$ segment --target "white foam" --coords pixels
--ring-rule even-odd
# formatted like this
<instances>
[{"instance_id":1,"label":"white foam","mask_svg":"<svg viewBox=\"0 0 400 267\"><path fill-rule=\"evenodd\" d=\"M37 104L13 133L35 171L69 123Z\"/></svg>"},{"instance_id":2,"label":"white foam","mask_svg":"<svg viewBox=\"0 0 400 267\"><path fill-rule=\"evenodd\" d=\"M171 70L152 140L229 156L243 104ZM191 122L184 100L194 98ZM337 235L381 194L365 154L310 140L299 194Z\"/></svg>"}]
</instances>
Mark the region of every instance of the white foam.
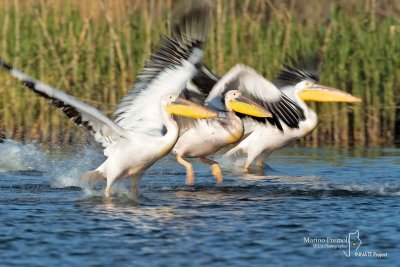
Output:
<instances>
[{"instance_id":1,"label":"white foam","mask_svg":"<svg viewBox=\"0 0 400 267\"><path fill-rule=\"evenodd\" d=\"M84 188L89 186L83 183L81 178L85 173L98 167L105 158L100 149L90 145L82 148L78 147L72 147L66 152L62 149L54 153L44 150L38 145L34 143L28 143L24 144L11 140L5 140L0 145L0 172L35 171L44 172L44 175L50 178L52 187L60 188L65 187L75 186Z\"/></svg>"},{"instance_id":2,"label":"white foam","mask_svg":"<svg viewBox=\"0 0 400 267\"><path fill-rule=\"evenodd\" d=\"M46 153L41 150L33 143L24 144L14 141L5 139L3 143L0 144L0 172L24 171L29 170L42 171L46 172L48 167L47 165L48 159Z\"/></svg>"},{"instance_id":3,"label":"white foam","mask_svg":"<svg viewBox=\"0 0 400 267\"><path fill-rule=\"evenodd\" d=\"M104 155L102 154L100 150L92 146L88 146L81 149L79 148L73 148L73 151L65 153L49 162L50 167L49 170L49 175L51 178L51 186L60 188L64 187L75 186L85 188L89 186L82 181L81 177L86 173L97 168L105 159Z\"/></svg>"}]
</instances>

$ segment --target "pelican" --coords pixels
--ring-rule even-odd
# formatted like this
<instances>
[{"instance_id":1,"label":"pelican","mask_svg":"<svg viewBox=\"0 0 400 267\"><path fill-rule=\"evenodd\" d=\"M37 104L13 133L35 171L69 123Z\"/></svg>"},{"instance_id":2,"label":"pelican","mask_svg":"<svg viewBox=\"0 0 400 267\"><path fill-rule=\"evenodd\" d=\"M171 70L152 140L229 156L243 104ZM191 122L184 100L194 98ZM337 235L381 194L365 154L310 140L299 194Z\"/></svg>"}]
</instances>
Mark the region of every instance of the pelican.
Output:
<instances>
[{"instance_id":1,"label":"pelican","mask_svg":"<svg viewBox=\"0 0 400 267\"><path fill-rule=\"evenodd\" d=\"M239 153L247 153L247 158L245 165L245 171L249 173L250 164L255 161L262 174L263 165L266 158L274 151L282 148L292 143L296 140L309 134L316 128L318 120L317 115L304 101L331 102L347 102L352 103L357 102L361 102L361 99L339 89L318 84L319 77L316 64L312 65L293 61L291 65L286 65L278 75L275 83L282 91L286 95L299 106L303 109L304 117L300 122L298 128L294 127L290 127L284 122L282 123L283 131L265 124L263 125L250 120L245 120L245 128L248 135L224 155L229 156Z\"/></svg>"},{"instance_id":2,"label":"pelican","mask_svg":"<svg viewBox=\"0 0 400 267\"><path fill-rule=\"evenodd\" d=\"M201 77L205 75L209 77L213 77L211 72L203 66L198 67L199 71L192 81L194 85L198 85L203 93L207 93L207 89L210 90L205 101L208 108L219 112L219 117L214 119L202 120L194 120L190 123L184 124L180 127L180 136L173 150L178 162L184 166L187 174L186 184L194 184L194 173L192 165L185 158L199 158L204 163L210 165L212 173L216 178L218 182L222 182L222 173L219 164L215 161L208 159L206 156L213 154L222 148L240 141L244 133L243 117L249 117L253 120L259 121L263 124L271 124L271 127L276 127L281 128L277 119L277 114L291 127L298 127L298 123L302 116L302 112L299 106L298 106L270 82L266 80L255 72L252 68L242 65L237 65L228 72L216 83L216 76L209 82ZM182 119L177 122L187 121Z\"/></svg>"},{"instance_id":3,"label":"pelican","mask_svg":"<svg viewBox=\"0 0 400 267\"><path fill-rule=\"evenodd\" d=\"M104 153L107 157L106 161L95 170L87 174L85 178L90 180L99 178L106 179L105 197L109 197L112 184L118 178L132 178L131 189L133 196L137 197L137 186L144 171L161 158L168 154L174 146L178 138L179 128L174 115L205 119L217 117L217 113L192 102L178 97L184 89L187 81L191 79L196 72L196 65L200 62L202 55L201 45L203 36L206 32L207 16L202 10L194 10L184 17L178 34L193 41L186 43L184 49L177 49L178 42L175 38L164 37L158 50L152 55L139 75L132 91L121 101L117 109L117 119L115 123L95 108L61 91L31 77L0 60L0 66L9 71L12 76L19 80L28 88L37 94L51 101L53 105L61 109L65 115L72 119L75 124L85 126L104 147Z\"/></svg>"},{"instance_id":4,"label":"pelican","mask_svg":"<svg viewBox=\"0 0 400 267\"><path fill-rule=\"evenodd\" d=\"M12 76L22 81L24 85L39 95L50 100L52 104L61 109L75 124L85 126L94 136L97 142L101 143L104 148L104 153L107 157L106 161L95 170L89 173L87 178L93 178L99 176L107 181L107 185L105 191L105 196L109 198L111 186L116 179L125 177L129 177L133 179L132 188L132 193L136 196L137 184L143 172L158 160L168 154L176 142L178 138L179 129L173 115L186 116L192 118L212 118L218 115L214 112L209 110L199 105L178 97L176 94L169 94L163 95L157 103L146 103L154 108L159 107L160 113L158 120L164 127L157 130L166 132L162 135L157 136L153 134L156 129L149 133L145 131L124 129L104 115L97 109L61 91L34 79L14 68L10 65L0 60L0 66L9 70ZM143 120L148 119L143 116Z\"/></svg>"},{"instance_id":5,"label":"pelican","mask_svg":"<svg viewBox=\"0 0 400 267\"><path fill-rule=\"evenodd\" d=\"M271 108L270 104L260 101L260 94L269 94L279 89L282 94L283 101L285 108L289 102L290 109L283 113L281 107L272 109L273 119L268 119L269 124L249 116L243 118L244 128L244 133L242 139L236 143L234 147L224 154L225 157L245 153L247 157L244 169L246 173L250 172L251 164L255 161L258 168L262 171L265 159L274 151L280 149L309 134L316 128L318 121L317 115L304 101L331 102L346 102L350 103L361 102L361 99L339 89L318 84L319 77L317 61L306 60L302 63L291 60L292 65L285 65L273 84L258 74L253 70L240 64L233 68L230 72L235 73L234 68L237 73L231 76L243 77L243 73L247 73L248 77L244 82L234 78L231 83L244 86L250 94L252 99L259 103L264 107ZM201 92L209 94L206 100L206 107L218 105L221 91L225 90L223 86L218 89L214 88L222 80L205 66L202 62L198 67L198 72L191 81ZM289 114L295 117L288 117Z\"/></svg>"}]
</instances>

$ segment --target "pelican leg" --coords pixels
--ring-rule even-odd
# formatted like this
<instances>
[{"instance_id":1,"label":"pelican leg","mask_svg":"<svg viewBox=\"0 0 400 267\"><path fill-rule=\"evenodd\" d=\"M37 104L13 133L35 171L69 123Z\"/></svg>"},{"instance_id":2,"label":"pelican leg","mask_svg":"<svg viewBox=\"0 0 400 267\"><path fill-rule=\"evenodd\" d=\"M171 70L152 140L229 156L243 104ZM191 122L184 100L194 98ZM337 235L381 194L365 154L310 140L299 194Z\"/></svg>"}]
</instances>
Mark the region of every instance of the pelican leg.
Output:
<instances>
[{"instance_id":1,"label":"pelican leg","mask_svg":"<svg viewBox=\"0 0 400 267\"><path fill-rule=\"evenodd\" d=\"M259 171L259 175L262 176L264 175L264 171L263 170L264 164L263 160L259 160L258 162L257 160L256 166L258 167Z\"/></svg>"},{"instance_id":2,"label":"pelican leg","mask_svg":"<svg viewBox=\"0 0 400 267\"><path fill-rule=\"evenodd\" d=\"M93 170L95 171L91 171L83 175L81 178L84 183L84 184L88 185L92 185L100 180L104 180L107 178L97 170Z\"/></svg>"},{"instance_id":3,"label":"pelican leg","mask_svg":"<svg viewBox=\"0 0 400 267\"><path fill-rule=\"evenodd\" d=\"M257 156L255 160L256 160L256 166L258 167L259 171L259 175L263 176L264 174L264 166L265 166L270 169L272 169L268 166L269 165L264 163L264 162L268 157L271 153L272 152L268 150Z\"/></svg>"},{"instance_id":4,"label":"pelican leg","mask_svg":"<svg viewBox=\"0 0 400 267\"><path fill-rule=\"evenodd\" d=\"M246 161L244 169L244 171L247 175L248 174L250 173L250 169L251 163L252 162Z\"/></svg>"},{"instance_id":5,"label":"pelican leg","mask_svg":"<svg viewBox=\"0 0 400 267\"><path fill-rule=\"evenodd\" d=\"M131 189L131 193L133 198L136 199L139 197L138 191L138 187L141 176L142 175L134 175L136 176L132 176Z\"/></svg>"},{"instance_id":6,"label":"pelican leg","mask_svg":"<svg viewBox=\"0 0 400 267\"><path fill-rule=\"evenodd\" d=\"M109 185L107 184L104 194L105 199L106 198L110 198L110 195L111 185Z\"/></svg>"},{"instance_id":7,"label":"pelican leg","mask_svg":"<svg viewBox=\"0 0 400 267\"><path fill-rule=\"evenodd\" d=\"M223 181L222 172L220 167L218 163L218 162L211 160L203 156L199 159L204 163L210 165L211 165L211 169L212 173L215 177L218 183L222 183Z\"/></svg>"},{"instance_id":8,"label":"pelican leg","mask_svg":"<svg viewBox=\"0 0 400 267\"><path fill-rule=\"evenodd\" d=\"M247 159L245 164L244 171L246 174L250 174L251 172L251 164L256 160L257 160L257 158L260 154L255 151L250 152L252 153L248 153ZM259 161L255 161L257 162Z\"/></svg>"},{"instance_id":9,"label":"pelican leg","mask_svg":"<svg viewBox=\"0 0 400 267\"><path fill-rule=\"evenodd\" d=\"M120 177L118 176L109 176L107 177L106 188L104 194L105 199L110 197L111 187L117 177Z\"/></svg>"},{"instance_id":10,"label":"pelican leg","mask_svg":"<svg viewBox=\"0 0 400 267\"><path fill-rule=\"evenodd\" d=\"M136 197L138 192L138 184L135 178L133 178L131 184L131 193L133 197Z\"/></svg>"},{"instance_id":11,"label":"pelican leg","mask_svg":"<svg viewBox=\"0 0 400 267\"><path fill-rule=\"evenodd\" d=\"M177 156L177 161L186 168L186 180L185 184L188 185L193 185L194 183L194 173L193 169L192 164L187 161L181 156Z\"/></svg>"}]
</instances>

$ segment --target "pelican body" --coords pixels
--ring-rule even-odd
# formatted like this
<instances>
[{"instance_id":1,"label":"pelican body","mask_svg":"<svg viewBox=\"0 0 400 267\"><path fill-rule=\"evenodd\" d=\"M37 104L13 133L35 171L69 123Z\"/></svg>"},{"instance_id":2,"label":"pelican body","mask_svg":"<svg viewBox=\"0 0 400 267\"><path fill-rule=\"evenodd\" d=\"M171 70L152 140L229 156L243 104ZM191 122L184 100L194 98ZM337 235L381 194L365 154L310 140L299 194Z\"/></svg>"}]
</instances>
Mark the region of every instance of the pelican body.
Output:
<instances>
[{"instance_id":1,"label":"pelican body","mask_svg":"<svg viewBox=\"0 0 400 267\"><path fill-rule=\"evenodd\" d=\"M173 115L186 116L190 118L212 118L217 116L217 114L202 107L194 103L181 99L176 95L171 94L163 97L161 101L161 110L162 122L165 127L165 134L160 136L137 131L126 131L125 138L116 144L106 148L105 153L108 157L106 161L99 167L95 171L88 174L87 178L99 176L107 180L105 195L109 196L111 186L116 179L123 177L130 177L133 179L132 184L132 192L136 195L137 189L137 185L144 171L153 165L157 161L169 153L177 141L179 133L179 127Z\"/></svg>"},{"instance_id":2,"label":"pelican body","mask_svg":"<svg viewBox=\"0 0 400 267\"><path fill-rule=\"evenodd\" d=\"M137 185L144 171L161 158L168 154L175 144L178 138L179 130L178 125L173 115L184 116L192 118L214 118L218 114L199 105L180 98L174 94L169 94L162 96L158 104L160 107L161 123L163 123L165 134L157 136L152 133L148 133L138 130L131 130L122 128L93 107L86 104L73 97L66 94L61 91L34 79L23 73L17 70L10 65L0 60L0 66L10 71L11 75L20 80L30 89L39 95L50 100L78 125L83 125L94 135L96 140L104 146L104 153L107 157L106 161L94 171L87 174L85 178L90 180L100 178L106 179L107 183L105 191L105 196L109 198L112 185L117 178L132 178L132 193L135 198L137 195Z\"/></svg>"},{"instance_id":3,"label":"pelican body","mask_svg":"<svg viewBox=\"0 0 400 267\"><path fill-rule=\"evenodd\" d=\"M197 120L189 127L181 127L181 133L173 151L176 156L179 163L186 167L187 175L186 184L191 185L194 183L194 173L192 165L184 159L185 157L192 158L199 158L202 162L211 166L212 173L216 178L218 183L222 182L222 172L217 162L205 157L215 153L223 147L235 143L240 140L244 132L244 128L242 120L234 112L239 112L246 115L251 115L263 118L271 117L272 116L269 112L259 105L242 96L241 92L235 90L231 90L225 96L225 102L226 112L219 112L218 118L205 120Z\"/></svg>"},{"instance_id":4,"label":"pelican body","mask_svg":"<svg viewBox=\"0 0 400 267\"><path fill-rule=\"evenodd\" d=\"M212 172L218 182L222 182L222 175L221 170L217 162L206 158L206 156L213 154L222 148L239 142L242 138L245 132L245 127L242 122L247 118L254 120L260 121L264 124L271 124L271 127L276 127L281 128L276 119L276 114L280 114L290 127L298 127L298 122L302 116L300 108L296 104L291 101L271 83L260 76L252 69L249 67L239 64L233 68L220 79L211 73L205 66L201 65L192 81L206 97L205 102L208 108L218 111L220 115L217 119L202 121L197 120L188 127L181 127L181 132L178 140L173 150L178 162L186 167L187 175L186 184L193 184L194 180L194 175L192 165L184 157L193 158L199 157L202 162L211 165Z\"/></svg>"},{"instance_id":5,"label":"pelican body","mask_svg":"<svg viewBox=\"0 0 400 267\"><path fill-rule=\"evenodd\" d=\"M300 106L303 111L304 117L299 123L299 128L291 128L282 122L283 132L269 125L258 124L253 121L245 120L245 126L248 130L248 135L239 143L233 148L225 154L227 157L241 152L247 154L247 159L245 165L245 171L249 172L250 166L254 161L261 171L265 160L273 151L280 149L309 134L316 128L318 121L317 115L304 101L331 102L361 102L360 98L355 97L348 93L338 89L318 84L318 74L315 66L311 68L298 63L294 64L304 67L293 67L286 65L284 69L278 74L278 78L275 82L285 95L286 95L293 101Z\"/></svg>"},{"instance_id":6,"label":"pelican body","mask_svg":"<svg viewBox=\"0 0 400 267\"><path fill-rule=\"evenodd\" d=\"M196 65L201 61L202 55L201 45L207 32L209 9L201 7L189 11L183 18L180 25L174 32L174 37L164 37L157 51L151 55L144 68L140 73L131 91L120 102L115 113L117 117L115 123L95 108L82 102L58 89L32 78L0 60L0 66L8 71L28 88L40 96L50 100L52 104L61 109L75 124L84 126L93 134L96 140L103 145L106 161L94 171L88 173L84 178L90 180L101 178L106 179L107 183L104 196L109 197L112 184L119 178L132 178L132 196L137 197L137 185L144 171L161 158L169 153L178 139L179 129L175 116L181 116L206 119L217 117L217 113L201 106L179 97L185 88L186 83L196 74Z\"/></svg>"},{"instance_id":7,"label":"pelican body","mask_svg":"<svg viewBox=\"0 0 400 267\"><path fill-rule=\"evenodd\" d=\"M200 120L197 122L195 127L189 129L181 135L173 150L174 154L191 158L196 158L213 154L223 147L227 145L236 143L242 136L244 132L244 127L241 119L232 112L219 114L218 118L213 120ZM206 136L209 138L197 138L200 136Z\"/></svg>"},{"instance_id":8,"label":"pelican body","mask_svg":"<svg viewBox=\"0 0 400 267\"><path fill-rule=\"evenodd\" d=\"M224 90L233 90L232 85L240 87L240 91L272 113L273 117L263 121L250 116L242 118L244 125L244 133L242 138L236 142L234 147L225 153L226 157L242 153L247 155L244 171L248 173L253 162L262 170L264 160L274 151L290 144L296 140L309 134L316 128L318 121L317 114L309 108L305 101L331 102L361 102L360 98L355 97L350 94L338 89L317 84L318 76L316 62L292 62L295 67L286 65L279 74L274 84L265 79L250 68L239 64L230 70L221 80L205 66L201 65L200 72L191 80L201 91L209 93L205 104L212 107L220 103L220 93ZM224 86L218 86L219 82ZM220 81L226 79L225 83Z\"/></svg>"}]
</instances>

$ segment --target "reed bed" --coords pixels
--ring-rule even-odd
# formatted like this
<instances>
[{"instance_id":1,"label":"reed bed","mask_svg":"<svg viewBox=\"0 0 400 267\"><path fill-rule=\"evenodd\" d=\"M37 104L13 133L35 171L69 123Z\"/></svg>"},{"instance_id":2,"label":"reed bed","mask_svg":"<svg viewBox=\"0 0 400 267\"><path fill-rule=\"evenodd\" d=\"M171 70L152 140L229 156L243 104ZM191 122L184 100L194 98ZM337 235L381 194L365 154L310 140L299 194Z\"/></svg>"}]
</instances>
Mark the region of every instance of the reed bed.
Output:
<instances>
[{"instance_id":1,"label":"reed bed","mask_svg":"<svg viewBox=\"0 0 400 267\"><path fill-rule=\"evenodd\" d=\"M300 141L297 145L312 146L326 145L345 146L351 145L362 146L396 145L400 142L400 3L396 1L357 1L307 1L303 0L293 1L251 0L240 1L216 0L211 2L214 8L211 34L206 49L205 61L211 69L221 75L238 62L250 65L269 79L273 79L287 56L313 51L322 54L321 83L343 89L364 99L362 104L310 104L319 114L319 127L309 136ZM190 1L176 0L111 0L107 1L53 0L2 0L0 4L0 57L10 62L16 67L97 107L110 116L117 103L130 88L149 55L158 43L161 33L167 35L172 21L190 5ZM34 140L45 143L63 143L82 140L84 130L79 130L51 105L27 90L5 73L0 72L0 131L4 130L11 139Z\"/></svg>"}]
</instances>

